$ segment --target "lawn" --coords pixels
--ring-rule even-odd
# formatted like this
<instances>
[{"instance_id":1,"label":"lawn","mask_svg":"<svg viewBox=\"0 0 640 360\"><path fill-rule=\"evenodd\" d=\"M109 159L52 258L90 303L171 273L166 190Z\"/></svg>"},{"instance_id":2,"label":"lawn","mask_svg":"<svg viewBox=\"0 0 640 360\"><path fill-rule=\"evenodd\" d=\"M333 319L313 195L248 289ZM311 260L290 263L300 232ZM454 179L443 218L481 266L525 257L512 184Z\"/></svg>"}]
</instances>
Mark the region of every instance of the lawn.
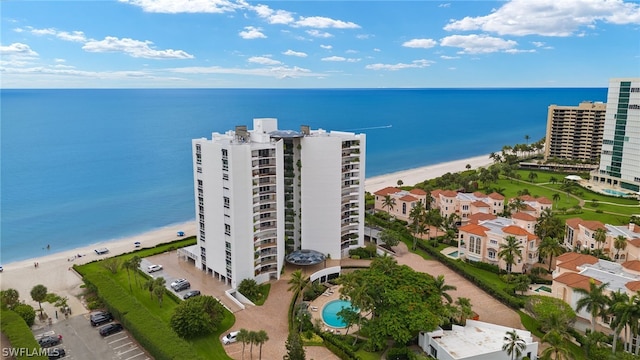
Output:
<instances>
[{"instance_id":1,"label":"lawn","mask_svg":"<svg viewBox=\"0 0 640 360\"><path fill-rule=\"evenodd\" d=\"M141 304L168 324L176 306L182 301L173 296L167 291L164 295L162 305L158 302L157 298L151 298L149 291L142 288L142 284L148 279L147 275L140 271L130 273L130 283L129 280L129 275L126 270L122 269L115 274L113 274L103 267L103 261L95 261L84 265L78 266L77 269L80 273L99 272L108 275L114 279L123 287L123 291L135 297ZM187 340L193 347L203 358L230 359L227 355L219 338L223 332L227 331L235 323L235 318L233 314L225 310L225 316L215 333L201 338ZM155 248L138 250L134 252L118 256L120 263L136 255L140 257L146 257L178 248L190 245L196 242L194 237L176 242L161 245Z\"/></svg>"}]
</instances>

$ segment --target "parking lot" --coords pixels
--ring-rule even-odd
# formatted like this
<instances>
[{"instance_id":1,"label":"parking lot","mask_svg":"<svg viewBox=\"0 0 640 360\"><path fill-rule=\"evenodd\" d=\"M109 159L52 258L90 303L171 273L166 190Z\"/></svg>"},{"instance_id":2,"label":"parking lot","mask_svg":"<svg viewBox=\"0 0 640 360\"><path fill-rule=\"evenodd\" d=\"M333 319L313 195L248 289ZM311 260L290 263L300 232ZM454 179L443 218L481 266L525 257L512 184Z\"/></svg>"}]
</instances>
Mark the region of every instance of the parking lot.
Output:
<instances>
[{"instance_id":1,"label":"parking lot","mask_svg":"<svg viewBox=\"0 0 640 360\"><path fill-rule=\"evenodd\" d=\"M89 313L75 316L69 318L44 327L34 332L36 339L46 335L55 336L62 335L62 343L52 348L63 348L67 354L63 359L73 360L96 359L133 360L145 360L152 359L126 330L109 336L103 337L98 332L99 327L92 327L89 321Z\"/></svg>"}]
</instances>

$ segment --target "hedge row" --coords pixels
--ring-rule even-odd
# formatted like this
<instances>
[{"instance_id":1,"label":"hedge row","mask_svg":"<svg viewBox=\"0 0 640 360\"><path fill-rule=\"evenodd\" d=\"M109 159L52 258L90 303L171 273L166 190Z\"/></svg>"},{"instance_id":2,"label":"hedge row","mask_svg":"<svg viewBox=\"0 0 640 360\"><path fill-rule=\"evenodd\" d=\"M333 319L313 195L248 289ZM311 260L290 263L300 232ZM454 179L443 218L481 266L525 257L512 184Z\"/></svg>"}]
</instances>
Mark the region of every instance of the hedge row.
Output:
<instances>
[{"instance_id":1,"label":"hedge row","mask_svg":"<svg viewBox=\"0 0 640 360\"><path fill-rule=\"evenodd\" d=\"M336 338L336 335L326 332L321 331L317 334L323 338L325 347L342 360L360 360L360 357L356 355L354 351L350 347L346 346L343 342Z\"/></svg>"},{"instance_id":2,"label":"hedge row","mask_svg":"<svg viewBox=\"0 0 640 360\"><path fill-rule=\"evenodd\" d=\"M22 317L15 312L10 310L2 310L0 313L0 328L3 334L7 336L13 350L8 350L9 348L8 344L3 344L2 347L3 357L5 352L14 351L9 358L22 359L48 359L48 357L39 355L42 350L39 344L35 339L31 330Z\"/></svg>"},{"instance_id":3,"label":"hedge row","mask_svg":"<svg viewBox=\"0 0 640 360\"><path fill-rule=\"evenodd\" d=\"M144 348L157 360L186 359L201 359L188 342L179 337L164 321L151 312L114 280L106 275L98 273L89 273L84 275L84 280L89 286L98 290L98 295L115 318L119 319L126 328L140 344Z\"/></svg>"}]
</instances>

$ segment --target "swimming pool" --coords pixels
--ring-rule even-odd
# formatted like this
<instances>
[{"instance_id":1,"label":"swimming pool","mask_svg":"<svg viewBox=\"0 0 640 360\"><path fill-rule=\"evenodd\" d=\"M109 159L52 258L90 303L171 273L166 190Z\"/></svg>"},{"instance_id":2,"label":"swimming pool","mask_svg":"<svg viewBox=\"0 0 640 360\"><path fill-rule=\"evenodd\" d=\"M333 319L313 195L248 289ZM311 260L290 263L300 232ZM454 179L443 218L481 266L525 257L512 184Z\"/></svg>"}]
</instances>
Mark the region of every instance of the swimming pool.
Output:
<instances>
[{"instance_id":1,"label":"swimming pool","mask_svg":"<svg viewBox=\"0 0 640 360\"><path fill-rule=\"evenodd\" d=\"M447 255L454 258L458 258L458 252L457 250L455 251L450 253Z\"/></svg>"},{"instance_id":2,"label":"swimming pool","mask_svg":"<svg viewBox=\"0 0 640 360\"><path fill-rule=\"evenodd\" d=\"M346 323L342 319L337 316L337 313L344 308L351 308L356 311L358 310L354 307L353 307L350 301L344 300L333 300L325 305L322 311L322 318L325 323L330 326L336 328L346 328Z\"/></svg>"},{"instance_id":3,"label":"swimming pool","mask_svg":"<svg viewBox=\"0 0 640 360\"><path fill-rule=\"evenodd\" d=\"M550 293L552 292L552 289L547 286L541 286L539 287L533 291L537 292L544 291Z\"/></svg>"},{"instance_id":4,"label":"swimming pool","mask_svg":"<svg viewBox=\"0 0 640 360\"><path fill-rule=\"evenodd\" d=\"M616 196L624 197L628 196L628 194L623 192L611 189L603 189L602 191L608 194Z\"/></svg>"}]
</instances>

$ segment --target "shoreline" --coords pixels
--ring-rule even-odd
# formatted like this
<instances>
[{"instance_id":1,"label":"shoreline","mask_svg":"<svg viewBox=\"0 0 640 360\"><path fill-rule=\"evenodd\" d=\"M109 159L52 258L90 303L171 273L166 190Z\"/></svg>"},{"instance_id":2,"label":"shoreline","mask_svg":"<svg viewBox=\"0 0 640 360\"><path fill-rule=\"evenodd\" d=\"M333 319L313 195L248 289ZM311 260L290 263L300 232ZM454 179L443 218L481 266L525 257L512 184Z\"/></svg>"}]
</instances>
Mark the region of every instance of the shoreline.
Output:
<instances>
[{"instance_id":1,"label":"shoreline","mask_svg":"<svg viewBox=\"0 0 640 360\"><path fill-rule=\"evenodd\" d=\"M380 175L365 179L365 192L373 193L386 187L397 187L398 180L402 180L404 186L412 186L423 181L441 176L449 172L453 173L466 170L466 164L471 165L471 169L475 169L488 166L492 164L493 160L489 158L489 154L434 164L395 172L387 174Z\"/></svg>"}]
</instances>

